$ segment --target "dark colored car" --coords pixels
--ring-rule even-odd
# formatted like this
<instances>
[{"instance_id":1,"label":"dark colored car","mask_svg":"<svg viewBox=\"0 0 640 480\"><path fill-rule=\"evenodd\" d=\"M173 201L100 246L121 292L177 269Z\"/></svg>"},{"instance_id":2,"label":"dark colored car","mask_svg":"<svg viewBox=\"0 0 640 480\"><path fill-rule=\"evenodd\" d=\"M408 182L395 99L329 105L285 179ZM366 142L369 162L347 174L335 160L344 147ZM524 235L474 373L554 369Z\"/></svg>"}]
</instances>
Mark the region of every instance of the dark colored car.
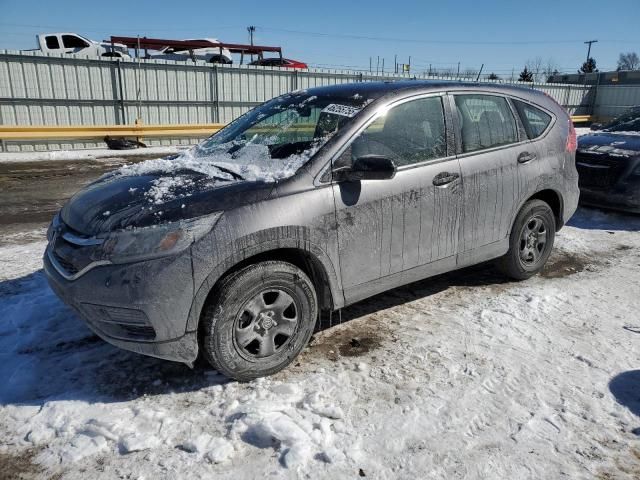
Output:
<instances>
[{"instance_id":1,"label":"dark colored car","mask_svg":"<svg viewBox=\"0 0 640 480\"><path fill-rule=\"evenodd\" d=\"M125 166L83 189L67 202L50 225L43 267L54 291L75 310L98 335L114 345L147 355L192 364L200 352L218 371L242 381L276 372L292 362L309 341L320 311L333 311L384 291L434 275L494 259L510 278L526 279L540 271L551 253L556 231L572 216L578 202L578 178L575 166L575 132L566 111L549 97L532 89L465 83L403 81L392 83L359 83L299 90L265 102L181 156Z\"/></svg>"},{"instance_id":2,"label":"dark colored car","mask_svg":"<svg viewBox=\"0 0 640 480\"><path fill-rule=\"evenodd\" d=\"M279 58L266 58L257 60L250 63L250 65L266 66L271 67L289 68L296 69L307 69L308 65L302 62L290 59L277 57Z\"/></svg>"},{"instance_id":3,"label":"dark colored car","mask_svg":"<svg viewBox=\"0 0 640 480\"><path fill-rule=\"evenodd\" d=\"M636 106L605 125L595 125L591 128L597 130L579 138L575 164L579 173L580 202L588 205L640 213L640 106Z\"/></svg>"}]
</instances>

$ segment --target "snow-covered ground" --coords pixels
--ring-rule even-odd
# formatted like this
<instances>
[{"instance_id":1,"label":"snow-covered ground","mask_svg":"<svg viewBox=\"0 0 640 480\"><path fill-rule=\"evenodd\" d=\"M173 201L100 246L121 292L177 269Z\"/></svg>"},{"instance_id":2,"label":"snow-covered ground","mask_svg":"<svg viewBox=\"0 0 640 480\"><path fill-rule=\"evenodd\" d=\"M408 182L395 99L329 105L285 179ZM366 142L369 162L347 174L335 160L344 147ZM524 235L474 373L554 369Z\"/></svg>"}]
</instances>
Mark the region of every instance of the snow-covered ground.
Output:
<instances>
[{"instance_id":1,"label":"snow-covered ground","mask_svg":"<svg viewBox=\"0 0 640 480\"><path fill-rule=\"evenodd\" d=\"M33 152L0 152L0 163L15 163L43 161L66 161L93 160L115 158L128 158L149 157L149 158L174 154L182 152L190 146L188 145L176 145L172 146L158 146L143 148L124 150L114 150L106 148L94 149L70 150L53 150Z\"/></svg>"},{"instance_id":2,"label":"snow-covered ground","mask_svg":"<svg viewBox=\"0 0 640 480\"><path fill-rule=\"evenodd\" d=\"M577 137L578 136L579 138L580 136L588 134L592 132L590 128L588 127L578 127L576 128L575 128Z\"/></svg>"},{"instance_id":3,"label":"snow-covered ground","mask_svg":"<svg viewBox=\"0 0 640 480\"><path fill-rule=\"evenodd\" d=\"M559 233L554 255L544 274L521 283L506 282L488 266L476 267L419 282L362 302L343 311L341 324L317 333L297 364L276 376L245 384L229 381L201 365L194 369L118 350L93 336L48 288L39 266L44 242L0 246L0 471L15 477L170 479L183 478L381 478L550 479L567 478L640 479L640 217L580 209L569 225Z\"/></svg>"}]
</instances>

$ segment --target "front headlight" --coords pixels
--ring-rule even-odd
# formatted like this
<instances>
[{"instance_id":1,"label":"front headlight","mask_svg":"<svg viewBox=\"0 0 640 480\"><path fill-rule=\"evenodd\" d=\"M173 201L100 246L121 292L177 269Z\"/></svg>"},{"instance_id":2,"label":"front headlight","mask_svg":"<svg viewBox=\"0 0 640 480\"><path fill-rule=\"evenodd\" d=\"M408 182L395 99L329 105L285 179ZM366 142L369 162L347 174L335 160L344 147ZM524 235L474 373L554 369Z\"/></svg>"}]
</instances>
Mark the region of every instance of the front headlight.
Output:
<instances>
[{"instance_id":1,"label":"front headlight","mask_svg":"<svg viewBox=\"0 0 640 480\"><path fill-rule=\"evenodd\" d=\"M219 212L214 214L160 225L116 231L106 234L102 243L99 256L103 259L109 260L113 263L126 263L152 259L174 254L186 249L193 243L199 240L214 227L223 212Z\"/></svg>"}]
</instances>

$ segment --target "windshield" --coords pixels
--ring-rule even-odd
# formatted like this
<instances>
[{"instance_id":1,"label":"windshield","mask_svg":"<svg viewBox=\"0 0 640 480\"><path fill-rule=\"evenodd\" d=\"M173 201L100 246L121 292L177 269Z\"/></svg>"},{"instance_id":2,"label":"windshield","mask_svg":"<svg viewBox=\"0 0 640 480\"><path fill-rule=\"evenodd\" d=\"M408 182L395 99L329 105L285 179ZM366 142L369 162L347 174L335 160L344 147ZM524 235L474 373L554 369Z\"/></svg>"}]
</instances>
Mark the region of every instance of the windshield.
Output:
<instances>
[{"instance_id":1,"label":"windshield","mask_svg":"<svg viewBox=\"0 0 640 480\"><path fill-rule=\"evenodd\" d=\"M149 160L122 167L104 176L101 180L109 180L124 176L149 175L158 176L151 182L152 186L145 194L151 203L158 204L189 196L195 188L214 187L219 184L240 181L275 182L294 175L325 143L351 120L365 106L372 101L359 94L348 96L315 96L303 91L285 95L272 100L248 112L203 142L176 156ZM183 174L198 176L197 180Z\"/></svg>"},{"instance_id":2,"label":"windshield","mask_svg":"<svg viewBox=\"0 0 640 480\"><path fill-rule=\"evenodd\" d=\"M273 181L291 176L315 154L322 146L357 114L369 102L362 96L357 94L350 97L316 96L303 91L285 95L272 100L240 117L219 132L192 149L191 154L196 161L212 162L247 179L262 179L266 181Z\"/></svg>"},{"instance_id":3,"label":"windshield","mask_svg":"<svg viewBox=\"0 0 640 480\"><path fill-rule=\"evenodd\" d=\"M604 126L603 130L611 132L633 132L640 133L640 107L633 107L609 123Z\"/></svg>"}]
</instances>

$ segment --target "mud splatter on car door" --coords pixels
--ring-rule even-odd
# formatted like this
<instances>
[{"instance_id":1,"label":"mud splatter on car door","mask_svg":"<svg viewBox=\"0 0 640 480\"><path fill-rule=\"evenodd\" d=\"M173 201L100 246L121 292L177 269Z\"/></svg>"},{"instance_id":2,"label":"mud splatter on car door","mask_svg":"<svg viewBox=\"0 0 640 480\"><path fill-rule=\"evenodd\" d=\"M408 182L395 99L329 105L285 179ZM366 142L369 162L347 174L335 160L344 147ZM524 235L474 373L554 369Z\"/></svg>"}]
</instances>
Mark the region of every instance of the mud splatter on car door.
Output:
<instances>
[{"instance_id":1,"label":"mud splatter on car door","mask_svg":"<svg viewBox=\"0 0 640 480\"><path fill-rule=\"evenodd\" d=\"M398 168L395 178L384 180L365 180L354 182L335 182L334 187L338 228L338 240L343 287L347 298L363 285L383 279L384 284L400 282L403 272L456 254L460 214L462 201L461 174L458 159L448 156L443 106L439 95L405 102L393 107L370 124L354 141L335 164L340 166L353 164L355 159L368 155L380 155L392 159Z\"/></svg>"}]
</instances>

